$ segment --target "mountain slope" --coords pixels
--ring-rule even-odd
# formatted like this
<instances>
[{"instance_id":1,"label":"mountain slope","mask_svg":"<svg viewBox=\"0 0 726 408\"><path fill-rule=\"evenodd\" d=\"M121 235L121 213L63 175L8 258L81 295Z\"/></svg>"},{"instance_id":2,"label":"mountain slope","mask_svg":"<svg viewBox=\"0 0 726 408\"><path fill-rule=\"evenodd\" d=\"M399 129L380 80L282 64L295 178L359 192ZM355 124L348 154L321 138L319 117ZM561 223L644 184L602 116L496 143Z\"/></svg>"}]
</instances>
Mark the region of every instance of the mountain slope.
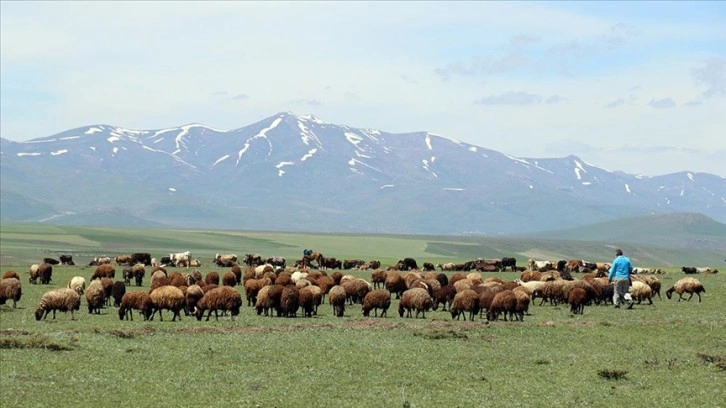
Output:
<instances>
[{"instance_id":1,"label":"mountain slope","mask_svg":"<svg viewBox=\"0 0 726 408\"><path fill-rule=\"evenodd\" d=\"M556 159L516 158L495 151L424 132L397 134L325 123L316 117L281 113L253 124L224 132L194 123L170 129L131 130L104 124L84 127L25 142L0 141L0 186L3 221L38 221L63 223L68 214L73 214L73 224L123 224L123 214L132 214L138 222L175 227L190 227L341 232L498 235L553 230L648 214L700 213L726 223L726 179L709 174L677 173L652 178L607 171L572 156ZM44 205L28 212L29 202ZM109 214L108 219L98 216L99 212Z\"/></svg>"}]
</instances>

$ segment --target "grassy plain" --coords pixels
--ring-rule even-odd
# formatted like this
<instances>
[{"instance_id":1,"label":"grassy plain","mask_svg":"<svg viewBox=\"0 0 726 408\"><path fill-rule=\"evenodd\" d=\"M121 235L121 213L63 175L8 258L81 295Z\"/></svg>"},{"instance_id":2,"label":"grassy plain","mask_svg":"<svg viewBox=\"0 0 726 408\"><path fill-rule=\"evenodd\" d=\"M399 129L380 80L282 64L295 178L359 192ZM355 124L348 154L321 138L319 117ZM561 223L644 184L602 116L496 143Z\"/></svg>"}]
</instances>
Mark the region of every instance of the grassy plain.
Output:
<instances>
[{"instance_id":1,"label":"grassy plain","mask_svg":"<svg viewBox=\"0 0 726 408\"><path fill-rule=\"evenodd\" d=\"M209 265L212 254L229 249L296 258L303 248L322 248L340 258L380 259L385 265L405 255L432 262L472 259L471 253L461 253L466 243L438 239L437 252L431 252L432 240L420 237L367 237L335 235L151 230L147 231L54 227L30 228L4 225L0 233L0 271L14 269L23 275L23 295L17 309L0 305L0 406L106 406L127 407L176 406L325 407L462 407L677 406L726 407L726 316L723 312L726 285L723 274L697 276L707 289L702 302L656 299L653 305L638 305L632 310L618 310L603 306L586 307L583 316L572 316L566 306L532 305L524 322L452 321L449 313L440 310L427 313L425 319L398 318L396 299L386 318L364 318L358 305L347 308L344 318L333 318L329 305L323 305L314 319L257 317L252 308L245 306L237 320L200 321L184 316L181 321L120 321L113 306L105 308L100 315L88 315L84 299L75 320L60 312L55 320L35 321L33 313L44 291L63 286L76 274L89 279L94 269L83 265L94 255L150 251L155 256L188 248L204 262L201 271L223 270ZM55 266L51 285L28 285L27 264L58 252L72 252L79 266ZM663 292L683 275L673 266L662 276ZM515 279L515 272L491 274L506 279ZM369 279L370 272L357 271L352 274ZM148 290L148 277L142 287L128 290ZM457 250L443 255L449 244Z\"/></svg>"}]
</instances>

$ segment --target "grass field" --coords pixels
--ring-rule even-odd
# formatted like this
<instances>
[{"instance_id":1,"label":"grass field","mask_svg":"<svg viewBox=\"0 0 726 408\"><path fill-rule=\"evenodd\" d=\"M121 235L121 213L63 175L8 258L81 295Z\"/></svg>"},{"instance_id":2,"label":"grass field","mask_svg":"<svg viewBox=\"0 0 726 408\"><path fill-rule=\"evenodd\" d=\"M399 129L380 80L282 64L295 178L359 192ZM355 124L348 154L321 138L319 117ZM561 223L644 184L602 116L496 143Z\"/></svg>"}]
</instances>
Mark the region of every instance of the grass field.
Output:
<instances>
[{"instance_id":1,"label":"grass field","mask_svg":"<svg viewBox=\"0 0 726 408\"><path fill-rule=\"evenodd\" d=\"M84 300L74 322L68 314L59 313L56 319L37 322L32 315L44 291L63 286L76 274L91 279L92 266L55 266L51 285L27 284L27 263L65 250L84 263L95 255L151 251L154 256L188 248L204 262L203 272L224 269L210 266L211 255L226 247L294 258L305 248L324 248L342 258L380 259L386 265L406 254L423 261L467 260L471 254L453 251L446 256L429 252L432 240L419 237L375 237L255 233L151 230L139 237L138 231L60 227L3 227L0 236L0 271L15 269L23 275L23 296L16 309L0 305L0 406L118 406L127 407L174 406L324 407L456 407L685 406L726 407L726 315L723 311L726 286L723 274L697 275L707 290L702 303L662 299L627 310L601 306L586 307L583 316L571 316L567 306L532 305L524 322L453 321L447 311L430 311L423 320L399 318L395 299L386 318L363 318L359 305L348 307L344 318L333 318L329 305L322 305L316 318L275 318L258 316L247 305L233 322L227 317L207 322L184 316L180 322L162 321L120 321L114 307L106 307L100 315L89 315ZM683 275L676 267L669 267L661 277L664 291ZM460 249L464 242L437 240L440 252L450 245ZM518 277L514 272L489 274L508 280ZM370 272L357 271L352 274L370 280ZM141 289L148 290L148 275Z\"/></svg>"}]
</instances>

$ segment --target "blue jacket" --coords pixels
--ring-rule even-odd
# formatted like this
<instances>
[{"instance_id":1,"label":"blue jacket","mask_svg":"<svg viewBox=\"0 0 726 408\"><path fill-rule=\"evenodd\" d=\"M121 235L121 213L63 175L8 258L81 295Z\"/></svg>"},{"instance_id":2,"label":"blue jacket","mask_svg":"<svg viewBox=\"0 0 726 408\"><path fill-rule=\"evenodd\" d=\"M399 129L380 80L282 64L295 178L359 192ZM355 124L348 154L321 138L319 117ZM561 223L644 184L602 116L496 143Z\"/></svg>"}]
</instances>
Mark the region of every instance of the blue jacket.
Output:
<instances>
[{"instance_id":1,"label":"blue jacket","mask_svg":"<svg viewBox=\"0 0 726 408\"><path fill-rule=\"evenodd\" d=\"M630 260L626 257L621 255L621 256L616 257L612 263L609 273L608 280L616 279L629 279L633 268Z\"/></svg>"}]
</instances>

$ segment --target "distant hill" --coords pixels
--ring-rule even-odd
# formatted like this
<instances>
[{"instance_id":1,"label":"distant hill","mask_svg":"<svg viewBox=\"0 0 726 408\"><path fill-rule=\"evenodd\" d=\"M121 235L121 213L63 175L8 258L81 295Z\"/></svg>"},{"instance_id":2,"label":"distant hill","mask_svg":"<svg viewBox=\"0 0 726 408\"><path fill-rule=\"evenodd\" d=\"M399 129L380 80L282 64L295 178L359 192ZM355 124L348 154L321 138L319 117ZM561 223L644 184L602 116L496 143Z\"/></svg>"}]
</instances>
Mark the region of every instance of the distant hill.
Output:
<instances>
[{"instance_id":1,"label":"distant hill","mask_svg":"<svg viewBox=\"0 0 726 408\"><path fill-rule=\"evenodd\" d=\"M131 226L160 226L170 228L231 228L243 230L498 236L584 227L595 223L656 214L697 213L726 223L726 179L712 174L685 172L649 177L605 170L573 156L558 158L519 158L428 132L397 134L324 122L317 117L282 113L228 132L197 124L157 130L132 130L110 125L90 125L22 143L0 138L0 221L84 225Z\"/></svg>"}]
</instances>

